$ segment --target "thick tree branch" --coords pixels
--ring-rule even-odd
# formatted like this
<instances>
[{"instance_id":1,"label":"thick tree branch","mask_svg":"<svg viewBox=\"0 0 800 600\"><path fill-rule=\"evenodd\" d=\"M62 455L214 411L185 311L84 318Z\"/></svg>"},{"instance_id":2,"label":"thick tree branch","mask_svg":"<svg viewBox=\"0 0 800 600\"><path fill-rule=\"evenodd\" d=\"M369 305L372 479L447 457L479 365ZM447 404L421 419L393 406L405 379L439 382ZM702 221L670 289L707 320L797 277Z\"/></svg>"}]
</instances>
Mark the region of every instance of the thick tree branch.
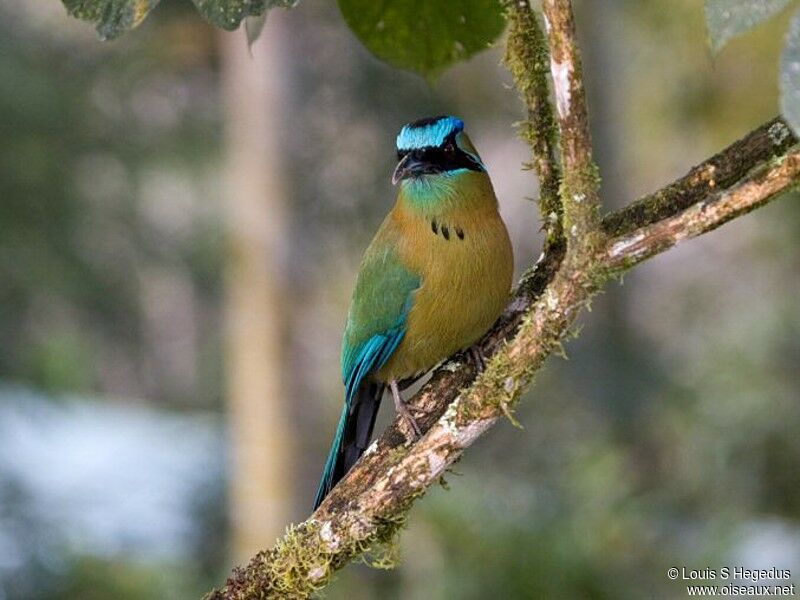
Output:
<instances>
[{"instance_id":1,"label":"thick tree branch","mask_svg":"<svg viewBox=\"0 0 800 600\"><path fill-rule=\"evenodd\" d=\"M599 174L592 157L592 146L582 73L582 63L576 39L574 18L570 0L543 0L542 5L550 48L550 67L555 94L559 125L563 176L561 194L564 213L564 224L568 247L580 246L587 251L594 241L593 233L599 226Z\"/></svg>"},{"instance_id":2,"label":"thick tree branch","mask_svg":"<svg viewBox=\"0 0 800 600\"><path fill-rule=\"evenodd\" d=\"M557 158L558 151L556 125L551 102L548 78L549 70L549 53L544 35L528 0L510 0L505 3L509 28L504 61L513 77L515 85L527 109L527 119L518 124L522 138L528 142L532 155L531 165L536 172L539 182L539 208L546 234L545 253L550 247L563 243L563 211L559 193L561 176Z\"/></svg>"}]
</instances>

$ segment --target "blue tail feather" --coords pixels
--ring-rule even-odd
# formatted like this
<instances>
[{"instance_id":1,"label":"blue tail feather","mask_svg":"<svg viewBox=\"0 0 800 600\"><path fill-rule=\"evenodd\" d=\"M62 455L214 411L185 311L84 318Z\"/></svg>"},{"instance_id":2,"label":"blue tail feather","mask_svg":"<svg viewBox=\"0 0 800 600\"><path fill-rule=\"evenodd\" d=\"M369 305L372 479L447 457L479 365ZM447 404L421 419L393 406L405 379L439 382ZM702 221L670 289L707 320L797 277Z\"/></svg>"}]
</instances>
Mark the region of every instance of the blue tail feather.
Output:
<instances>
[{"instance_id":1,"label":"blue tail feather","mask_svg":"<svg viewBox=\"0 0 800 600\"><path fill-rule=\"evenodd\" d=\"M337 461L340 454L349 411L349 407L345 405L342 412L336 431L332 445L327 458L319 486L314 503L314 510L318 507L335 484L333 480Z\"/></svg>"},{"instance_id":2,"label":"blue tail feather","mask_svg":"<svg viewBox=\"0 0 800 600\"><path fill-rule=\"evenodd\" d=\"M373 430L383 391L383 385L363 381L356 390L351 401L344 406L324 469L314 503L315 510L337 483L350 469L367 448Z\"/></svg>"}]
</instances>

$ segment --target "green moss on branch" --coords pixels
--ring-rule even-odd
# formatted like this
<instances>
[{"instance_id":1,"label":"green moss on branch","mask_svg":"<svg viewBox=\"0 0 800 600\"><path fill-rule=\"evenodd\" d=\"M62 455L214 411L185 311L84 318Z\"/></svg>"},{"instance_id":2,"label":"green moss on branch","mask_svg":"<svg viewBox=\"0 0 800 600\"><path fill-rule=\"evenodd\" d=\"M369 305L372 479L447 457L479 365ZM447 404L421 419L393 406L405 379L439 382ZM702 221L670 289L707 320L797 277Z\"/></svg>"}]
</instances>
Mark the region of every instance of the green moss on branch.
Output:
<instances>
[{"instance_id":1,"label":"green moss on branch","mask_svg":"<svg viewBox=\"0 0 800 600\"><path fill-rule=\"evenodd\" d=\"M557 160L557 129L552 107L548 80L549 72L549 54L545 37L536 16L532 10L528 0L512 0L505 3L509 28L504 61L512 76L516 87L527 109L527 119L518 123L520 135L530 146L532 154L531 164L536 172L540 183L539 206L546 237L546 249L559 243L563 236L563 212L561 200L559 196L560 172Z\"/></svg>"},{"instance_id":2,"label":"green moss on branch","mask_svg":"<svg viewBox=\"0 0 800 600\"><path fill-rule=\"evenodd\" d=\"M599 230L600 219L599 214L599 173L593 159L591 138L583 79L581 55L577 42L574 17L570 0L543 0L542 7L547 24L548 40L551 54L550 67L556 99L563 179L560 192L564 213L563 225L567 241L568 254L581 254L588 257L592 249L585 244L593 234Z\"/></svg>"},{"instance_id":3,"label":"green moss on branch","mask_svg":"<svg viewBox=\"0 0 800 600\"><path fill-rule=\"evenodd\" d=\"M780 117L766 123L704 162L690 170L685 176L658 191L639 200L622 209L606 216L602 222L602 228L609 236L618 237L641 227L657 222L681 212L699 200L736 183L756 167L782 155L798 141L784 121Z\"/></svg>"}]
</instances>

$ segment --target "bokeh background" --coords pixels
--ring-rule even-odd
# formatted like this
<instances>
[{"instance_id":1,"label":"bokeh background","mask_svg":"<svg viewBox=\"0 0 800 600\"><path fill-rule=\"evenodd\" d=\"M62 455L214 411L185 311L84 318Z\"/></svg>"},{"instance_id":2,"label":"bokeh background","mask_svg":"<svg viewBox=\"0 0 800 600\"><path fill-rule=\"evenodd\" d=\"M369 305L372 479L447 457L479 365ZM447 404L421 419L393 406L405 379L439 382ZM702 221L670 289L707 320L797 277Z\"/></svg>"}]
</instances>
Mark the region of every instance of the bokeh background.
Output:
<instances>
[{"instance_id":1,"label":"bokeh background","mask_svg":"<svg viewBox=\"0 0 800 600\"><path fill-rule=\"evenodd\" d=\"M341 404L338 346L360 254L392 202L393 139L402 123L446 112L462 116L492 175L513 240L518 273L540 253L535 177L520 167L529 154L512 129L522 110L495 47L430 83L377 62L350 34L332 1L307 0L291 11L275 11L250 53L242 33L218 33L200 19L188 2L164 1L141 27L116 41L100 43L91 27L67 17L60 2L0 2L0 599L193 599L224 578L230 567L307 515ZM686 592L665 576L667 567L772 566L800 570L800 205L791 196L642 265L596 301L579 338L567 345L569 360L551 359L520 406L521 431L505 422L476 444L448 477L449 489L434 489L420 502L402 539L402 564L392 572L349 566L328 590L333 599L626 598L680 598ZM593 130L609 210L655 189L775 114L778 54L787 19L779 18L710 57L698 1L612 0L577 4Z\"/></svg>"}]
</instances>

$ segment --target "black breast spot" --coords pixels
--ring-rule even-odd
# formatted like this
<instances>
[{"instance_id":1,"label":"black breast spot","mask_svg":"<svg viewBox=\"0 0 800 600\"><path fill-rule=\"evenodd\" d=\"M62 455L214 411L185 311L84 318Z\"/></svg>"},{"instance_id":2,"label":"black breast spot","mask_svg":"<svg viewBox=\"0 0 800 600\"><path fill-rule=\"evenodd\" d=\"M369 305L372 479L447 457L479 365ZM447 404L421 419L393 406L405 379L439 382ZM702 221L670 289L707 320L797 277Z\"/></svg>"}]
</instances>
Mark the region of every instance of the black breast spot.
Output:
<instances>
[{"instance_id":1,"label":"black breast spot","mask_svg":"<svg viewBox=\"0 0 800 600\"><path fill-rule=\"evenodd\" d=\"M431 223L431 227L434 234L438 234L438 225L436 221L437 220L432 220Z\"/></svg>"},{"instance_id":2,"label":"black breast spot","mask_svg":"<svg viewBox=\"0 0 800 600\"><path fill-rule=\"evenodd\" d=\"M442 235L444 236L445 240L449 240L450 238L450 233L448 228L446 225L442 225L441 228Z\"/></svg>"},{"instance_id":3,"label":"black breast spot","mask_svg":"<svg viewBox=\"0 0 800 600\"><path fill-rule=\"evenodd\" d=\"M459 239L464 240L465 235L463 230L460 227L456 227L455 231Z\"/></svg>"}]
</instances>

